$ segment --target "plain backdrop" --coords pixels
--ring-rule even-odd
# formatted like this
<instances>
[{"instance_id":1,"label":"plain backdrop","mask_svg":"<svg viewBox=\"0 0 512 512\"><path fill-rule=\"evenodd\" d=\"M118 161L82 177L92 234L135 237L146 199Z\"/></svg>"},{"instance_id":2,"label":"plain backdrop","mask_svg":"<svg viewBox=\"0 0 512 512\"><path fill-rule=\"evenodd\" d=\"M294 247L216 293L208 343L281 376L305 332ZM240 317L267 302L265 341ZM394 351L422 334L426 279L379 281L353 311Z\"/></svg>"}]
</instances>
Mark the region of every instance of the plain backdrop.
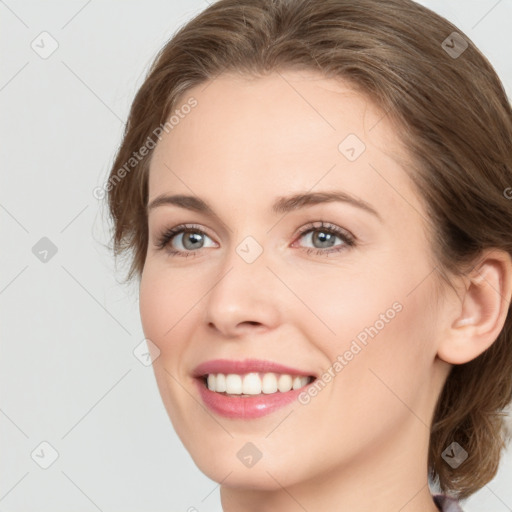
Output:
<instances>
[{"instance_id":1,"label":"plain backdrop","mask_svg":"<svg viewBox=\"0 0 512 512\"><path fill-rule=\"evenodd\" d=\"M2 235L0 286L1 336L0 373L0 512L21 511L186 511L192 507L201 512L221 511L218 485L198 470L176 436L162 404L151 368L143 365L134 353L144 338L140 323L136 288L119 285L124 268L115 271L113 259L105 246L109 238L105 212L92 193L106 178L121 137L129 106L156 52L180 26L208 5L205 0L114 1L110 0L36 1L0 0L0 101L1 157L0 216ZM423 0L423 4L444 15L469 36L491 61L512 96L512 0ZM466 512L511 512L512 506L512 452L507 452L496 478L464 504Z\"/></svg>"}]
</instances>

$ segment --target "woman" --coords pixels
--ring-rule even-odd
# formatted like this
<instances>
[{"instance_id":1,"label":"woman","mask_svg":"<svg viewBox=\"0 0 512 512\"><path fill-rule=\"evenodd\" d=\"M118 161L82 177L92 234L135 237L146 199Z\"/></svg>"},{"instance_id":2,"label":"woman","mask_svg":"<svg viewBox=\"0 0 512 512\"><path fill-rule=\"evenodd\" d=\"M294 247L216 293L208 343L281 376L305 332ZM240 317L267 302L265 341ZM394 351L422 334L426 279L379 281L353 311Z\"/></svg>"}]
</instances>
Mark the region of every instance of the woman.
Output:
<instances>
[{"instance_id":1,"label":"woman","mask_svg":"<svg viewBox=\"0 0 512 512\"><path fill-rule=\"evenodd\" d=\"M495 475L506 437L502 412L512 399L512 336L510 306L512 291L512 111L494 69L467 36L443 18L410 0L218 0L186 25L163 47L132 105L128 124L107 184L109 206L114 222L114 251L132 255L129 277L140 280L140 313L162 399L175 430L198 467L219 484L223 511L368 510L413 512L461 510L459 502L481 488Z\"/></svg>"}]
</instances>

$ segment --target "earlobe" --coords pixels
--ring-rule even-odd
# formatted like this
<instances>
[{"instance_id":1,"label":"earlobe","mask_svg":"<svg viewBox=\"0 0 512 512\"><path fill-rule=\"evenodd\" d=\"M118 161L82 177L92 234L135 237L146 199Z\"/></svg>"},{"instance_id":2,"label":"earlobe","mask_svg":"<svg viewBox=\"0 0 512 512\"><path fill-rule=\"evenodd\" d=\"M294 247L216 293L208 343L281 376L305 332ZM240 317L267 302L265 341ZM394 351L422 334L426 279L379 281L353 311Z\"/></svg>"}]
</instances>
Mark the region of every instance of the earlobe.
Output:
<instances>
[{"instance_id":1,"label":"earlobe","mask_svg":"<svg viewBox=\"0 0 512 512\"><path fill-rule=\"evenodd\" d=\"M445 336L440 342L438 349L438 358L452 364L463 364L476 358L491 346L497 338L505 323L510 304L512 289L512 263L510 255L506 251L496 250L490 250L484 254L480 261L465 279L465 289L462 296L455 314L450 320Z\"/></svg>"}]
</instances>

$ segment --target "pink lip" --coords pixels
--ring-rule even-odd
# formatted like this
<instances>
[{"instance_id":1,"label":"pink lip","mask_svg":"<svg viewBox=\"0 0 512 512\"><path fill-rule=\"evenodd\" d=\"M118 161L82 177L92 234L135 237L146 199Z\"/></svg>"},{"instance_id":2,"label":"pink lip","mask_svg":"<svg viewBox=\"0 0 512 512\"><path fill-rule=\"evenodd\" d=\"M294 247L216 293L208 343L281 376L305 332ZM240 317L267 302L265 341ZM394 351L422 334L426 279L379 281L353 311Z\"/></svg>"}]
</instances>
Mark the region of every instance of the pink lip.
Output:
<instances>
[{"instance_id":1,"label":"pink lip","mask_svg":"<svg viewBox=\"0 0 512 512\"><path fill-rule=\"evenodd\" d=\"M246 359L242 361L238 361L225 359L217 359L202 363L193 370L193 375L197 377L201 377L207 374L214 373L220 373L227 374L231 373L242 374L254 372L258 372L265 373L269 372L282 373L299 376L317 376L306 370L301 370L293 368L269 361L254 359Z\"/></svg>"},{"instance_id":2,"label":"pink lip","mask_svg":"<svg viewBox=\"0 0 512 512\"><path fill-rule=\"evenodd\" d=\"M303 371L268 361L249 359L242 361L225 360L220 359L205 362L199 365L194 371L199 392L204 403L212 411L228 418L253 419L269 414L280 408L285 406L296 400L299 394L305 390L307 386L286 392L278 392L271 394L263 394L244 397L230 396L210 391L205 384L204 375L211 373L232 373L243 374L253 372L259 372L263 373L272 372L303 376L311 376L311 372Z\"/></svg>"}]
</instances>

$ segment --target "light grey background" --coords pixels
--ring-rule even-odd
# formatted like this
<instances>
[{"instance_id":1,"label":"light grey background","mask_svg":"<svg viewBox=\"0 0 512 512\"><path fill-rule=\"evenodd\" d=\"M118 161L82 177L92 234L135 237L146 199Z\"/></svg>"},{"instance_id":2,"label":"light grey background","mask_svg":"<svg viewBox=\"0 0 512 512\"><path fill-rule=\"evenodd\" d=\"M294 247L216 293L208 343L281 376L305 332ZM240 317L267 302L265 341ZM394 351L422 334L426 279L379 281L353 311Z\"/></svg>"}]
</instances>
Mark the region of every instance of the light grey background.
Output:
<instances>
[{"instance_id":1,"label":"light grey background","mask_svg":"<svg viewBox=\"0 0 512 512\"><path fill-rule=\"evenodd\" d=\"M0 368L0 511L185 511L193 506L200 512L221 511L218 486L195 467L173 430L158 393L151 367L144 366L132 353L144 338L140 324L136 286L129 289L118 284L123 268L116 275L112 257L105 247L108 240L106 213L91 192L105 180L120 139L129 106L154 55L177 28L208 5L204 0L102 1L41 1L0 0L0 38L3 52L0 60L1 154L0 217L3 243L0 280L1 339ZM423 4L450 19L472 38L496 68L512 98L512 0L422 0ZM496 479L465 503L466 512L511 512L512 508L512 454L508 451ZM47 254L45 264L33 253L34 246L45 236L57 247L56 255ZM54 39L59 48L45 60L30 47L33 40L40 53L50 49ZM51 462L52 450L41 442L48 442L58 453L58 459L46 470L39 465ZM39 36L45 30L52 36Z\"/></svg>"}]
</instances>

